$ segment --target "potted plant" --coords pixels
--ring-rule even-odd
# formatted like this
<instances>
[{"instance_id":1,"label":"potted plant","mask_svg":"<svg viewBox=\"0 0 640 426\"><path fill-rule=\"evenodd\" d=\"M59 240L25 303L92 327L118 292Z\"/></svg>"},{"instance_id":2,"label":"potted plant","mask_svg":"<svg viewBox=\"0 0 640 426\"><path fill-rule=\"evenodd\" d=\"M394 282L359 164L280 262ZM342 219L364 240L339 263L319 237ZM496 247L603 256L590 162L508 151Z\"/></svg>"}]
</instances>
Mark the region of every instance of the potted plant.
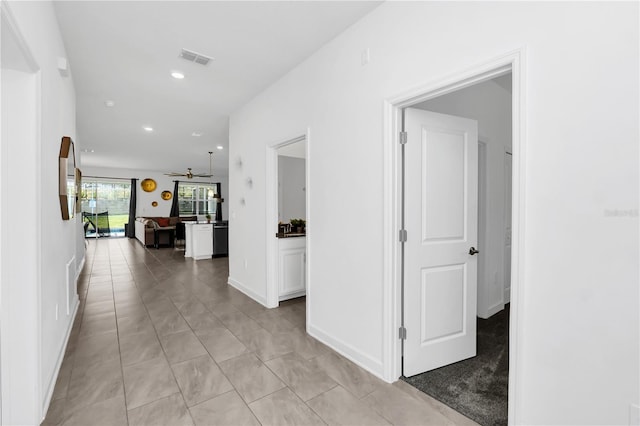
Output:
<instances>
[{"instance_id":1,"label":"potted plant","mask_svg":"<svg viewBox=\"0 0 640 426\"><path fill-rule=\"evenodd\" d=\"M211 216L208 212L205 217L206 217L207 221L207 223L210 223L211 219Z\"/></svg>"},{"instance_id":2,"label":"potted plant","mask_svg":"<svg viewBox=\"0 0 640 426\"><path fill-rule=\"evenodd\" d=\"M303 219L291 219L290 222L293 229L295 229L295 232L300 233L304 233L305 231L304 226L305 228L306 221Z\"/></svg>"}]
</instances>

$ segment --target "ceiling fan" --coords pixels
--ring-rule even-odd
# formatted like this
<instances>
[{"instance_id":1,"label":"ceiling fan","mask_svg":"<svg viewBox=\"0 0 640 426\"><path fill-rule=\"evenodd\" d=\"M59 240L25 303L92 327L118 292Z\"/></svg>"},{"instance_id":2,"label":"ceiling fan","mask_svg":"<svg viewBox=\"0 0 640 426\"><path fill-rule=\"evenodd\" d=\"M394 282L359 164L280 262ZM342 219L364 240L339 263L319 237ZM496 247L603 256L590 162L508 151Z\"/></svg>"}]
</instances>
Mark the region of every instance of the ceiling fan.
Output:
<instances>
[{"instance_id":1,"label":"ceiling fan","mask_svg":"<svg viewBox=\"0 0 640 426\"><path fill-rule=\"evenodd\" d=\"M210 170L209 174L195 174L192 172L192 168L188 168L188 169L187 173L179 173L173 172L169 173L165 173L165 175L172 177L178 177L183 176L188 178L186 179L191 179L194 177L211 177L213 176L212 171L212 156L213 152L209 150L210 160Z\"/></svg>"}]
</instances>

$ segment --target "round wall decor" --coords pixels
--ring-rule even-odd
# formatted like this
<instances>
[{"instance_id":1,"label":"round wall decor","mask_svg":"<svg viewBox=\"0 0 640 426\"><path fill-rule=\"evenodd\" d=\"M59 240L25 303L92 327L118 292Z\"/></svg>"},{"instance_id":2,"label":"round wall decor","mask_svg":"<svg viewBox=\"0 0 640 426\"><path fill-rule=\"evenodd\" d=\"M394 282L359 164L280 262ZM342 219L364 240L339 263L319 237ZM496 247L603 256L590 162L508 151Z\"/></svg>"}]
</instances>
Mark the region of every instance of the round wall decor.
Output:
<instances>
[{"instance_id":1,"label":"round wall decor","mask_svg":"<svg viewBox=\"0 0 640 426\"><path fill-rule=\"evenodd\" d=\"M141 181L141 188L146 192L153 192L156 188L157 186L156 181L150 178L147 178Z\"/></svg>"},{"instance_id":2,"label":"round wall decor","mask_svg":"<svg viewBox=\"0 0 640 426\"><path fill-rule=\"evenodd\" d=\"M165 200L170 200L172 197L172 193L169 191L163 191L161 194L162 199Z\"/></svg>"}]
</instances>

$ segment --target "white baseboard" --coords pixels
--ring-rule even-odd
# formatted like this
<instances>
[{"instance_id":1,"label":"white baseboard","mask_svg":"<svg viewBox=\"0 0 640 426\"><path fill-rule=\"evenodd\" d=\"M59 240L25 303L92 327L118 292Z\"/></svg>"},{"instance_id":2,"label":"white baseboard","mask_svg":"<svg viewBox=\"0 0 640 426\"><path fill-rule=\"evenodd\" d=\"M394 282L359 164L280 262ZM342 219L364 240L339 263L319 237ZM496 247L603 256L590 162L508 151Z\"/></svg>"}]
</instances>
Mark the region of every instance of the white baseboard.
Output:
<instances>
[{"instance_id":1,"label":"white baseboard","mask_svg":"<svg viewBox=\"0 0 640 426\"><path fill-rule=\"evenodd\" d=\"M79 302L78 298L76 298L75 306L69 322L64 341L58 354L54 370L55 372L52 376L47 388L44 401L41 421L43 421L48 411L51 400L62 364L63 363L70 336L78 310Z\"/></svg>"},{"instance_id":2,"label":"white baseboard","mask_svg":"<svg viewBox=\"0 0 640 426\"><path fill-rule=\"evenodd\" d=\"M490 318L490 317L499 312L503 310L505 306L503 302L500 302L488 308L487 312L487 316L485 317L480 316L481 318L486 319Z\"/></svg>"},{"instance_id":3,"label":"white baseboard","mask_svg":"<svg viewBox=\"0 0 640 426\"><path fill-rule=\"evenodd\" d=\"M288 294L282 295L279 297L279 301L289 300L290 299L301 297L306 295L306 289L304 290L296 291Z\"/></svg>"},{"instance_id":4,"label":"white baseboard","mask_svg":"<svg viewBox=\"0 0 640 426\"><path fill-rule=\"evenodd\" d=\"M268 306L267 304L266 297L260 295L256 293L252 290L247 287L239 281L232 278L233 277L228 277L227 283L252 299L266 307Z\"/></svg>"},{"instance_id":5,"label":"white baseboard","mask_svg":"<svg viewBox=\"0 0 640 426\"><path fill-rule=\"evenodd\" d=\"M390 383L392 383L384 379L384 366L382 361L373 358L350 345L333 337L316 327L310 324L307 324L307 333L343 356L369 372L384 381Z\"/></svg>"}]
</instances>

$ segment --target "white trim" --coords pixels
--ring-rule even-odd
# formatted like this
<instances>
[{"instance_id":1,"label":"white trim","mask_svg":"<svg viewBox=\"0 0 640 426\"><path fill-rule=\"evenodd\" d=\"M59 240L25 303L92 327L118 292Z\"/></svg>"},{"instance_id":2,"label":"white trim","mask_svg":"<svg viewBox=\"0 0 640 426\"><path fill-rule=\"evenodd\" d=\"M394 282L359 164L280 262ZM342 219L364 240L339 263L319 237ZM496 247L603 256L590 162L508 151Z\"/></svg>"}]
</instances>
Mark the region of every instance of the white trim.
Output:
<instances>
[{"instance_id":1,"label":"white trim","mask_svg":"<svg viewBox=\"0 0 640 426\"><path fill-rule=\"evenodd\" d=\"M278 218L278 155L277 150L282 147L302 141L306 143L305 176L306 196L306 209L307 223L310 223L310 207L309 202L310 196L309 173L309 154L310 128L303 132L299 132L292 136L266 145L265 190L266 195L265 202L265 218L266 240L265 248L266 268L266 301L265 306L272 308L279 307L278 268L278 241L276 237ZM307 259L306 278L307 288L309 288L309 228L307 228Z\"/></svg>"},{"instance_id":2,"label":"white trim","mask_svg":"<svg viewBox=\"0 0 640 426\"><path fill-rule=\"evenodd\" d=\"M309 230L314 228L310 191L311 185L311 149L311 130L308 126L306 133L306 150L305 173L306 216L306 238L306 251L305 262L306 272L305 280L306 298L305 302L306 306L305 312L306 318L306 324L311 324L311 305L310 303L312 290L311 279L311 264L312 260L311 247L313 232Z\"/></svg>"},{"instance_id":3,"label":"white trim","mask_svg":"<svg viewBox=\"0 0 640 426\"><path fill-rule=\"evenodd\" d=\"M397 238L400 222L399 189L399 150L398 135L401 128L401 112L403 108L512 72L513 85L512 100L513 148L514 163L513 168L512 275L510 343L509 398L509 424L520 424L517 408L522 404L523 393L519 379L522 375L520 357L522 351L522 325L519 318L524 308L523 297L524 285L525 175L526 154L525 143L525 86L524 69L525 47L485 62L407 91L384 102L383 168L384 242L383 274L384 278L384 307L383 328L384 380L391 382L400 377L401 360L400 343L396 330L400 327L400 244Z\"/></svg>"},{"instance_id":4,"label":"white trim","mask_svg":"<svg viewBox=\"0 0 640 426\"><path fill-rule=\"evenodd\" d=\"M42 361L43 355L42 340L42 285L43 281L42 274L42 262L43 256L42 231L44 228L42 223L43 217L42 201L44 197L42 193L42 126L42 71L37 71L35 75L36 82L35 116L36 114L35 151L34 159L36 164L35 177L35 187L36 207L41 207L35 209L35 227L36 231L35 240L36 248L35 252L36 278L37 316L37 324L36 328L37 342L37 353L38 397L40 398L41 410L44 403L43 387L42 378ZM76 227L74 225L73 230L74 251L75 253L75 235ZM42 411L39 414L43 420L47 411Z\"/></svg>"},{"instance_id":5,"label":"white trim","mask_svg":"<svg viewBox=\"0 0 640 426\"><path fill-rule=\"evenodd\" d=\"M70 301L71 299L71 287L68 285L71 281L71 274L73 274L73 279L74 287L77 287L76 274L77 276L76 263L76 257L71 255L71 259L67 263L66 268L67 276L66 274L67 280L65 286L66 293L65 294L66 309L65 310L66 315L71 314L71 309L72 309ZM73 293L78 294L77 290ZM70 269L73 267L73 270ZM75 297L74 300L75 303Z\"/></svg>"},{"instance_id":6,"label":"white trim","mask_svg":"<svg viewBox=\"0 0 640 426\"><path fill-rule=\"evenodd\" d=\"M282 301L291 299L301 297L306 295L306 290L298 290L290 293L284 294L279 296L279 301Z\"/></svg>"},{"instance_id":7,"label":"white trim","mask_svg":"<svg viewBox=\"0 0 640 426\"><path fill-rule=\"evenodd\" d=\"M501 299L501 300L487 309L487 316L485 319L490 317L499 312L503 310L505 306L503 299ZM502 293L502 298L503 296L504 290Z\"/></svg>"},{"instance_id":8,"label":"white trim","mask_svg":"<svg viewBox=\"0 0 640 426\"><path fill-rule=\"evenodd\" d=\"M35 208L27 206L28 213L25 220L33 225L32 230L26 238L31 240L29 248L22 253L22 260L29 263L17 266L13 265L13 269L27 266L33 273L33 283L28 277L22 290L31 291L28 306L23 306L17 301L5 299L12 292L11 285L21 281L14 273L7 273L7 264L9 251L8 238L4 231L8 227L2 226L2 244L0 262L0 302L2 317L0 321L0 400L0 423L7 424L34 422L43 416L42 408L43 396L42 388L41 307L42 264L41 243L42 219L43 215L39 208L42 198L42 160L40 151L42 136L42 76L37 62L15 19L8 2L0 1L0 25L4 26L12 35L12 40L22 57L21 63L13 71L29 77L29 91L33 90L30 107L33 111L33 121L30 125L28 143L22 145L21 157L17 159L32 159L33 170L27 168L27 174L31 171L33 202ZM10 184L7 159L12 146L2 135L1 174L2 193L1 208L3 213L1 221L5 225L11 221L10 209L6 209L8 188ZM16 378L16 371L24 370L26 366L33 373L33 377ZM28 330L19 330L28 326ZM10 352L10 348L19 348ZM28 380L27 384L20 383Z\"/></svg>"},{"instance_id":9,"label":"white trim","mask_svg":"<svg viewBox=\"0 0 640 426\"><path fill-rule=\"evenodd\" d=\"M83 250L83 255L79 265L77 267L75 279L76 279L76 290L77 288L77 282L84 267L86 259L86 247L85 245L85 250Z\"/></svg>"},{"instance_id":10,"label":"white trim","mask_svg":"<svg viewBox=\"0 0 640 426\"><path fill-rule=\"evenodd\" d=\"M15 36L14 40L17 44L18 49L20 50L27 66L30 70L19 70L23 72L37 73L40 69L38 63L33 55L25 38L23 37L12 11L7 1L0 1L0 16L2 16L1 25L5 26Z\"/></svg>"},{"instance_id":11,"label":"white trim","mask_svg":"<svg viewBox=\"0 0 640 426\"><path fill-rule=\"evenodd\" d=\"M400 375L401 346L397 338L397 330L401 322L400 298L400 246L397 236L397 232L400 228L400 181L397 171L397 165L400 160L400 148L398 142L398 135L402 128L398 108L388 101L384 101L383 170L383 292L383 379L390 383L396 380Z\"/></svg>"},{"instance_id":12,"label":"white trim","mask_svg":"<svg viewBox=\"0 0 640 426\"><path fill-rule=\"evenodd\" d=\"M523 374L523 364L520 359L524 352L523 343L524 327L520 317L525 311L525 260L526 256L525 247L526 213L526 136L526 49L522 48L513 55L512 66L512 160L516 160L512 165L512 237L511 282L509 382L508 420L510 425L521 424L518 408L523 405L524 396L522 380L518 380Z\"/></svg>"},{"instance_id":13,"label":"white trim","mask_svg":"<svg viewBox=\"0 0 640 426\"><path fill-rule=\"evenodd\" d=\"M336 339L329 334L313 326L308 324L307 329L308 334L364 369L370 372L379 378L383 379L382 374L384 366L382 361L371 357L367 354L357 349L351 345L343 341Z\"/></svg>"},{"instance_id":14,"label":"white trim","mask_svg":"<svg viewBox=\"0 0 640 426\"><path fill-rule=\"evenodd\" d=\"M266 299L262 296L255 292L239 281L229 276L227 283L239 291L263 305L268 307Z\"/></svg>"},{"instance_id":15,"label":"white trim","mask_svg":"<svg viewBox=\"0 0 640 426\"><path fill-rule=\"evenodd\" d=\"M508 74L511 69L511 62L505 62L513 57L509 54L498 58L492 61L451 75L427 84L419 86L409 90L402 94L388 100L389 103L400 109L407 107L457 91L501 76Z\"/></svg>"}]
</instances>

